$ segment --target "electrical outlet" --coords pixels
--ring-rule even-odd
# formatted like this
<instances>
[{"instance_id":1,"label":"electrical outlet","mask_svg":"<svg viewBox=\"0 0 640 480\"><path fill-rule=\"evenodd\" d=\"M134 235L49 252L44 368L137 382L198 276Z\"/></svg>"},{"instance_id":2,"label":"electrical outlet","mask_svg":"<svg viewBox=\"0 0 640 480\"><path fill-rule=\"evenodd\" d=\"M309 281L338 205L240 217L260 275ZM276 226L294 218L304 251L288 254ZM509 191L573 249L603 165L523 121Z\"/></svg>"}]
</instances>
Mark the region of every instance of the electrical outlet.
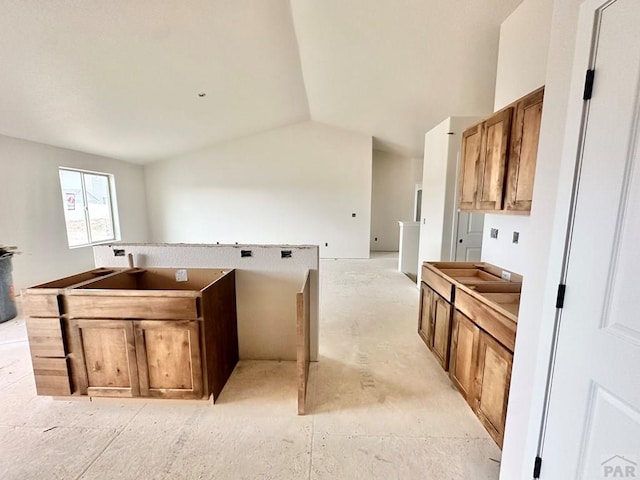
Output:
<instances>
[{"instance_id":1,"label":"electrical outlet","mask_svg":"<svg viewBox=\"0 0 640 480\"><path fill-rule=\"evenodd\" d=\"M518 244L519 240L519 232L515 231L513 233L512 239L512 243L514 244Z\"/></svg>"},{"instance_id":2,"label":"electrical outlet","mask_svg":"<svg viewBox=\"0 0 640 480\"><path fill-rule=\"evenodd\" d=\"M175 278L176 282L186 282L188 281L188 277L187 270L185 269L180 269L175 271Z\"/></svg>"},{"instance_id":3,"label":"electrical outlet","mask_svg":"<svg viewBox=\"0 0 640 480\"><path fill-rule=\"evenodd\" d=\"M501 274L501 278L506 281L510 281L511 277L511 273L503 270Z\"/></svg>"},{"instance_id":4,"label":"electrical outlet","mask_svg":"<svg viewBox=\"0 0 640 480\"><path fill-rule=\"evenodd\" d=\"M497 239L498 237L498 229L494 228L491 228L490 233L490 237L494 239Z\"/></svg>"},{"instance_id":5,"label":"electrical outlet","mask_svg":"<svg viewBox=\"0 0 640 480\"><path fill-rule=\"evenodd\" d=\"M114 256L118 257L119 256L125 256L125 250L123 249L113 249Z\"/></svg>"}]
</instances>

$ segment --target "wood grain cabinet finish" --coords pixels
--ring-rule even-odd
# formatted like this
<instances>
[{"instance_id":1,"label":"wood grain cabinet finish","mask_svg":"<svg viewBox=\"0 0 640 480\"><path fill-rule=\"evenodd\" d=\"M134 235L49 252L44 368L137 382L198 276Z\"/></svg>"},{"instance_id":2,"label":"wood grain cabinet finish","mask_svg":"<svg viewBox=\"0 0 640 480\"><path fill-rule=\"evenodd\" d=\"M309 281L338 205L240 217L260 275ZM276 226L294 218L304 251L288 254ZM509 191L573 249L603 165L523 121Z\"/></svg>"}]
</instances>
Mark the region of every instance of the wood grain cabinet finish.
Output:
<instances>
[{"instance_id":1,"label":"wood grain cabinet finish","mask_svg":"<svg viewBox=\"0 0 640 480\"><path fill-rule=\"evenodd\" d=\"M462 136L462 152L459 175L458 208L463 211L494 212L526 214L530 213L544 93L544 86L494 114L481 123L467 129Z\"/></svg>"},{"instance_id":2,"label":"wood grain cabinet finish","mask_svg":"<svg viewBox=\"0 0 640 480\"><path fill-rule=\"evenodd\" d=\"M476 200L478 189L478 171L480 163L480 157L482 146L482 142L483 124L478 124L468 129L464 132L462 137L461 160L459 183L459 206L460 210L472 210L476 209Z\"/></svg>"},{"instance_id":3,"label":"wood grain cabinet finish","mask_svg":"<svg viewBox=\"0 0 640 480\"><path fill-rule=\"evenodd\" d=\"M66 396L70 395L72 390L69 361L66 343L67 335L63 319L65 314L64 307L64 289L74 286L85 284L100 278L117 273L120 269L108 269L100 268L81 273L29 288L23 290L22 295L23 308L26 316L26 326L32 362L36 390L39 395Z\"/></svg>"},{"instance_id":4,"label":"wood grain cabinet finish","mask_svg":"<svg viewBox=\"0 0 640 480\"><path fill-rule=\"evenodd\" d=\"M197 321L168 321L144 320L134 322L135 347L141 396L163 398L202 398L203 388L199 326Z\"/></svg>"},{"instance_id":5,"label":"wood grain cabinet finish","mask_svg":"<svg viewBox=\"0 0 640 480\"><path fill-rule=\"evenodd\" d=\"M422 272L421 298L419 329L420 335L449 375L452 382L460 392L498 445L502 446L511 375L511 369L516 332L522 277L510 271L513 281L505 281L500 278L501 269L490 264L455 262L424 262ZM451 303L442 297L435 289L450 295Z\"/></svg>"},{"instance_id":6,"label":"wood grain cabinet finish","mask_svg":"<svg viewBox=\"0 0 640 480\"><path fill-rule=\"evenodd\" d=\"M452 309L450 304L437 294L435 294L435 300L433 306L433 328L432 326L433 338L432 351L446 372L449 367L449 356L451 333L451 315Z\"/></svg>"},{"instance_id":7,"label":"wood grain cabinet finish","mask_svg":"<svg viewBox=\"0 0 640 480\"><path fill-rule=\"evenodd\" d=\"M418 332L421 338L430 349L433 347L433 309L435 292L423 282L421 284L421 293L420 298Z\"/></svg>"},{"instance_id":8,"label":"wood grain cabinet finish","mask_svg":"<svg viewBox=\"0 0 640 480\"><path fill-rule=\"evenodd\" d=\"M33 316L26 320L38 394L62 396L74 394L94 396L129 397L139 396L165 398L217 398L239 360L238 343L235 271L204 269L122 269L107 271L89 272L28 289L25 293L26 309Z\"/></svg>"},{"instance_id":9,"label":"wood grain cabinet finish","mask_svg":"<svg viewBox=\"0 0 640 480\"><path fill-rule=\"evenodd\" d=\"M505 209L514 212L518 211L527 212L531 210L535 171L537 156L544 95L544 88L541 88L516 103L514 125L512 126L511 149L508 165L505 201Z\"/></svg>"},{"instance_id":10,"label":"wood grain cabinet finish","mask_svg":"<svg viewBox=\"0 0 640 480\"><path fill-rule=\"evenodd\" d=\"M80 394L92 396L123 397L132 397L140 395L133 323L129 320L107 319L102 320L90 319L70 319L68 323L73 344L72 349L78 360L78 389Z\"/></svg>"},{"instance_id":11,"label":"wood grain cabinet finish","mask_svg":"<svg viewBox=\"0 0 640 480\"><path fill-rule=\"evenodd\" d=\"M478 344L478 364L476 378L476 403L475 410L476 414L497 444L502 448L510 383L513 358L512 353L486 333L481 331Z\"/></svg>"},{"instance_id":12,"label":"wood grain cabinet finish","mask_svg":"<svg viewBox=\"0 0 640 480\"><path fill-rule=\"evenodd\" d=\"M476 201L476 208L487 211L502 209L503 195L503 188L510 136L513 108L507 108L495 114L483 123L483 129L481 153L477 171L478 191Z\"/></svg>"},{"instance_id":13,"label":"wood grain cabinet finish","mask_svg":"<svg viewBox=\"0 0 640 480\"><path fill-rule=\"evenodd\" d=\"M451 347L449 375L451 379L468 403L474 408L475 406L475 388L480 330L472 321L460 312L456 310L453 315L453 321Z\"/></svg>"},{"instance_id":14,"label":"wood grain cabinet finish","mask_svg":"<svg viewBox=\"0 0 640 480\"><path fill-rule=\"evenodd\" d=\"M422 281L421 288L421 296L419 317L418 332L420 336L446 371L449 365L449 355L451 328L451 315L452 309L450 303L444 299L429 286Z\"/></svg>"}]
</instances>

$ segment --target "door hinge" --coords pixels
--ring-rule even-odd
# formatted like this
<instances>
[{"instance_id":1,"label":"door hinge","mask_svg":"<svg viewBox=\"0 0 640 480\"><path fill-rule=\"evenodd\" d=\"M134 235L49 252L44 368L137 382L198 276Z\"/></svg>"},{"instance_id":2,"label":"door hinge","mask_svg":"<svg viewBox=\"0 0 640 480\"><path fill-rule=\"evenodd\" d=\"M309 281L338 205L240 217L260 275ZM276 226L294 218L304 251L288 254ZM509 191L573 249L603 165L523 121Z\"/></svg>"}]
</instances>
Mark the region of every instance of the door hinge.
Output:
<instances>
[{"instance_id":1,"label":"door hinge","mask_svg":"<svg viewBox=\"0 0 640 480\"><path fill-rule=\"evenodd\" d=\"M592 97L594 81L595 74L595 70L589 68L586 72L584 90L583 96L583 100L590 100Z\"/></svg>"},{"instance_id":2,"label":"door hinge","mask_svg":"<svg viewBox=\"0 0 640 480\"><path fill-rule=\"evenodd\" d=\"M535 479L539 479L540 477L542 461L542 457L536 457L534 463L533 478Z\"/></svg>"},{"instance_id":3,"label":"door hinge","mask_svg":"<svg viewBox=\"0 0 640 480\"><path fill-rule=\"evenodd\" d=\"M558 287L556 303L556 309L560 309L564 307L564 300L565 296L566 286L565 284L559 284Z\"/></svg>"}]
</instances>

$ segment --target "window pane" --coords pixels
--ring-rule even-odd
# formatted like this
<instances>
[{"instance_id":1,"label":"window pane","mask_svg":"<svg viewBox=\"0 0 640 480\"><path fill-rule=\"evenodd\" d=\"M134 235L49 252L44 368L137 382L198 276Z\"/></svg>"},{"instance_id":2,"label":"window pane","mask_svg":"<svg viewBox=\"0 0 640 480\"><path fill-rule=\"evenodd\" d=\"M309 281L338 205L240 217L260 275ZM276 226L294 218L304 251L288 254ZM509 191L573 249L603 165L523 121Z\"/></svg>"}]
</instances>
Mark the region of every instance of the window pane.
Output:
<instances>
[{"instance_id":1,"label":"window pane","mask_svg":"<svg viewBox=\"0 0 640 480\"><path fill-rule=\"evenodd\" d=\"M102 175L84 174L86 194L92 242L98 242L108 240L112 240L115 238L112 219L110 194L108 177Z\"/></svg>"},{"instance_id":2,"label":"window pane","mask_svg":"<svg viewBox=\"0 0 640 480\"><path fill-rule=\"evenodd\" d=\"M68 239L69 246L75 246L89 243L82 190L82 186L81 173L67 170L61 170L59 171Z\"/></svg>"}]
</instances>

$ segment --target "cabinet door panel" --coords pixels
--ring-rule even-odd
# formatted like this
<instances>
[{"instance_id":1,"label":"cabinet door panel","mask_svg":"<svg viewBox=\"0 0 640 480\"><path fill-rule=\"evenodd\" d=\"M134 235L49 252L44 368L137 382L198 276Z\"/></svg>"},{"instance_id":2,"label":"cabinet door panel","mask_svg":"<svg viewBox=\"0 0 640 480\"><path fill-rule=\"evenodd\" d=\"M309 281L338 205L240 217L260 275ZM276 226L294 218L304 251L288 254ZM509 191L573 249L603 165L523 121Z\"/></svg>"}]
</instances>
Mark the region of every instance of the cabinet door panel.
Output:
<instances>
[{"instance_id":1,"label":"cabinet door panel","mask_svg":"<svg viewBox=\"0 0 640 480\"><path fill-rule=\"evenodd\" d=\"M422 283L421 286L421 298L419 316L418 332L420 336L429 348L432 348L433 344L433 312L434 292L426 284Z\"/></svg>"},{"instance_id":2,"label":"cabinet door panel","mask_svg":"<svg viewBox=\"0 0 640 480\"><path fill-rule=\"evenodd\" d=\"M480 330L474 323L458 311L454 311L451 345L450 366L450 377L469 404L473 406L475 391L475 378L477 365L479 340Z\"/></svg>"},{"instance_id":3,"label":"cabinet door panel","mask_svg":"<svg viewBox=\"0 0 640 480\"><path fill-rule=\"evenodd\" d=\"M498 445L502 447L507 407L513 356L509 351L489 336L483 332L480 334L478 372L476 382L477 393L476 412L478 416Z\"/></svg>"},{"instance_id":4,"label":"cabinet door panel","mask_svg":"<svg viewBox=\"0 0 640 480\"><path fill-rule=\"evenodd\" d=\"M513 108L507 108L484 122L484 130L478 174L479 184L476 207L482 210L501 210L503 202L503 187L505 175L506 160L508 151L511 123Z\"/></svg>"},{"instance_id":5,"label":"cabinet door panel","mask_svg":"<svg viewBox=\"0 0 640 480\"><path fill-rule=\"evenodd\" d=\"M436 296L434 307L433 345L433 352L436 356L445 370L448 370L449 356L449 352L451 328L451 308L450 304L440 297Z\"/></svg>"},{"instance_id":6,"label":"cabinet door panel","mask_svg":"<svg viewBox=\"0 0 640 480\"><path fill-rule=\"evenodd\" d=\"M73 356L77 356L80 366L79 371L80 393L95 396L106 396L129 397L139 395L139 387L132 322L127 320L94 320L74 319L69 321L73 346Z\"/></svg>"},{"instance_id":7,"label":"cabinet door panel","mask_svg":"<svg viewBox=\"0 0 640 480\"><path fill-rule=\"evenodd\" d=\"M463 133L460 170L459 179L459 206L460 210L471 210L476 208L477 180L477 174L481 151L482 141L482 123L467 130Z\"/></svg>"},{"instance_id":8,"label":"cabinet door panel","mask_svg":"<svg viewBox=\"0 0 640 480\"><path fill-rule=\"evenodd\" d=\"M512 131L512 143L507 176L507 183L505 201L507 210L528 212L531 208L536 162L537 158L544 92L543 88L526 97L517 103L515 121Z\"/></svg>"},{"instance_id":9,"label":"cabinet door panel","mask_svg":"<svg viewBox=\"0 0 640 480\"><path fill-rule=\"evenodd\" d=\"M195 321L149 321L135 321L135 328L136 350L140 380L141 395L146 396L168 398L200 398L203 394L202 372L200 350L199 322Z\"/></svg>"}]
</instances>

